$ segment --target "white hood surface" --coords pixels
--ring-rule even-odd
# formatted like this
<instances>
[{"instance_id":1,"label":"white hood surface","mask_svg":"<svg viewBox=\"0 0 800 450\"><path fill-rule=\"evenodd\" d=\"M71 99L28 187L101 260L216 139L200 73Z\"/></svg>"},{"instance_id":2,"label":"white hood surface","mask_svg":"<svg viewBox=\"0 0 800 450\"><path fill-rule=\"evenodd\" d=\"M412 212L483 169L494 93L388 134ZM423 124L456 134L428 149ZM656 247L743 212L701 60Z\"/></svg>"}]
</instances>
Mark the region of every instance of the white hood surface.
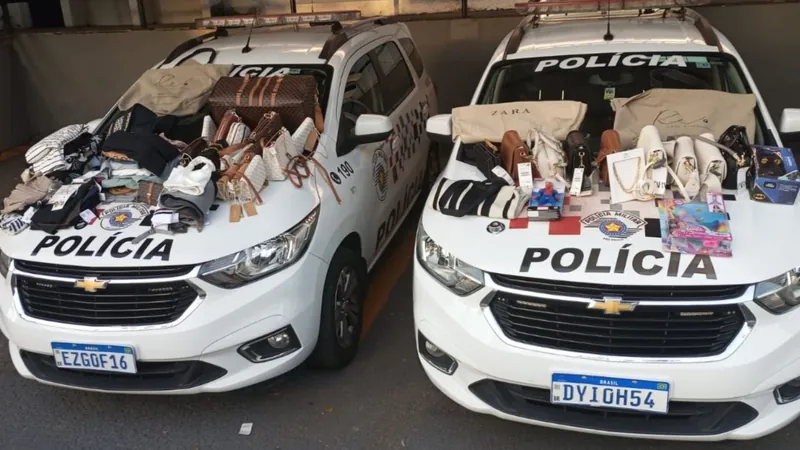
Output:
<instances>
[{"instance_id":1,"label":"white hood surface","mask_svg":"<svg viewBox=\"0 0 800 450\"><path fill-rule=\"evenodd\" d=\"M568 198L560 221L529 223L527 229L513 229L509 220L497 220L506 226L500 233L490 233L486 227L496 219L472 216L461 218L446 216L432 209L430 197L421 220L425 230L434 241L457 258L486 272L553 280L616 285L735 285L756 283L776 276L800 265L800 241L797 230L800 223L800 210L798 206L768 204L750 201L748 193L725 192L725 205L730 218L730 227L733 238L732 257L713 257L666 252L662 250L658 212L654 202L628 202L617 205L608 204L609 192L598 192L596 185L592 197ZM628 237L611 238L592 225L591 215L606 211L628 226ZM445 176L452 179L475 178L475 170L465 164L453 161Z\"/></svg>"},{"instance_id":2,"label":"white hood surface","mask_svg":"<svg viewBox=\"0 0 800 450\"><path fill-rule=\"evenodd\" d=\"M288 230L301 221L318 203L317 195L307 181L299 190L288 181L271 183L261 194L264 204L257 207L258 215L251 217L244 215L239 223L229 223L230 203L217 200L218 208L209 213L210 222L200 232L192 226L187 233L170 235L159 233L153 234L135 244L131 241L151 229L140 220L121 230L108 230L103 228L99 219L79 230L72 227L63 229L52 235L41 231L26 230L14 236L0 234L0 248L13 259L77 266L119 267L200 264L244 249L274 237ZM119 204L100 205L99 209L108 209Z\"/></svg>"}]
</instances>

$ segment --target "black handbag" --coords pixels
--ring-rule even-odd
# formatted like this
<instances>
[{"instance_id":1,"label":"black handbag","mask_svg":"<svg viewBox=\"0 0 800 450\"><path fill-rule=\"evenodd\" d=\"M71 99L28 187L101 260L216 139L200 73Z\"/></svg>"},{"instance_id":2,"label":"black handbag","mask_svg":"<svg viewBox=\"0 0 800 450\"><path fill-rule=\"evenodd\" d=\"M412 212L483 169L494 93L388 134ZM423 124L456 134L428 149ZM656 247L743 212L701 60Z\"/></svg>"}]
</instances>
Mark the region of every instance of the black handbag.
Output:
<instances>
[{"instance_id":1,"label":"black handbag","mask_svg":"<svg viewBox=\"0 0 800 450\"><path fill-rule=\"evenodd\" d=\"M723 189L736 189L738 169L752 166L752 149L744 126L734 125L728 128L719 138L718 143L733 151L732 152L724 151L722 153L726 163L727 168L726 176L722 184Z\"/></svg>"},{"instance_id":2,"label":"black handbag","mask_svg":"<svg viewBox=\"0 0 800 450\"><path fill-rule=\"evenodd\" d=\"M489 141L486 141L474 144L467 144L463 146L462 153L462 162L472 165L479 169L484 176L491 180L499 177L492 172L493 168L497 166L503 167L503 162L501 156L497 147Z\"/></svg>"},{"instance_id":3,"label":"black handbag","mask_svg":"<svg viewBox=\"0 0 800 450\"><path fill-rule=\"evenodd\" d=\"M507 184L502 178L496 177L492 180L477 181L469 180L450 180L443 177L434 188L433 209L439 211L445 215L456 217L471 215L507 219L513 219L519 217L527 208L529 197L516 188Z\"/></svg>"}]
</instances>

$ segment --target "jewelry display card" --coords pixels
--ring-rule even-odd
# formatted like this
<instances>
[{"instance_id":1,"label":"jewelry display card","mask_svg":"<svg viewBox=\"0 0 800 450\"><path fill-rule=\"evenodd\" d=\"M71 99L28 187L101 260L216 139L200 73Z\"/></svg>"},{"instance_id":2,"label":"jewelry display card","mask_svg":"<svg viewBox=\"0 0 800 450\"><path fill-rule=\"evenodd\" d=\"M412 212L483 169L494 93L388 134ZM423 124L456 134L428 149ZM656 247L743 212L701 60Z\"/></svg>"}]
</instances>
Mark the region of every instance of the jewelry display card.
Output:
<instances>
[{"instance_id":1,"label":"jewelry display card","mask_svg":"<svg viewBox=\"0 0 800 450\"><path fill-rule=\"evenodd\" d=\"M609 176L611 199L611 203L616 204L636 200L633 194L634 189L641 178L645 167L645 160L644 149L640 148L610 154L606 157L609 169Z\"/></svg>"}]
</instances>

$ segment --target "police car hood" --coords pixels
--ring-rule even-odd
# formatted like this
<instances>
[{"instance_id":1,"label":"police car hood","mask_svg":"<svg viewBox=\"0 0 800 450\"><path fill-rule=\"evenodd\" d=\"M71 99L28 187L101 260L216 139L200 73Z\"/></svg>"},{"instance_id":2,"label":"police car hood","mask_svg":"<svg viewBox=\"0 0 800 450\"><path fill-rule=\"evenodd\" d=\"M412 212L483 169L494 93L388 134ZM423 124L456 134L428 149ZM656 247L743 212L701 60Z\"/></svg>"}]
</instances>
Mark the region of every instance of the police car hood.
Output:
<instances>
[{"instance_id":1,"label":"police car hood","mask_svg":"<svg viewBox=\"0 0 800 450\"><path fill-rule=\"evenodd\" d=\"M663 251L656 202L626 202L618 206L605 203L608 193L596 192L589 198L569 198L561 220L550 222L529 222L526 228L512 228L509 220L471 216L459 218L444 215L432 208L432 195L426 203L421 222L426 232L436 243L459 259L486 272L527 277L539 279L620 285L735 285L756 283L776 276L800 265L800 240L797 236L797 225L800 221L800 207L752 202L747 194L727 193L725 203L732 235L732 257L714 257L674 253ZM443 176L450 179L482 179L472 167L452 160ZM621 221L629 231L626 237L609 237L596 226L600 218L611 218ZM496 220L501 227L489 227Z\"/></svg>"},{"instance_id":2,"label":"police car hood","mask_svg":"<svg viewBox=\"0 0 800 450\"><path fill-rule=\"evenodd\" d=\"M257 207L257 216L248 217L244 214L238 223L229 223L230 202L217 201L209 215L209 220L201 232L192 226L186 233L170 235L158 233L150 235L138 242L133 241L151 228L145 220L136 220L124 228L116 229L108 224L110 218L102 219L103 213L92 223L81 229L70 228L62 229L53 235L40 231L26 230L14 236L0 235L0 249L14 259L77 266L123 267L198 264L231 254L272 238L292 228L308 215L319 202L319 198L313 188L313 182L304 182L303 188L296 188L289 181L273 182L261 193L263 204ZM118 217L123 219L126 213L140 218L140 212L131 204L104 204L98 207L104 211L119 211Z\"/></svg>"}]
</instances>

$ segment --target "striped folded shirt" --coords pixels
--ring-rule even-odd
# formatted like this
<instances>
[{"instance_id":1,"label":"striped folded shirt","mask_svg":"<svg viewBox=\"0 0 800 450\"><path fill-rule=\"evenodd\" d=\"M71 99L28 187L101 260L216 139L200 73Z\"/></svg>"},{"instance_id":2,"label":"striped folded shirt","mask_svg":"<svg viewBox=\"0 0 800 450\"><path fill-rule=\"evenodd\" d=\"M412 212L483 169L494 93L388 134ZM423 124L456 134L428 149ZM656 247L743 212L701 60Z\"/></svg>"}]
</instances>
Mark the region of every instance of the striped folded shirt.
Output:
<instances>
[{"instance_id":1,"label":"striped folded shirt","mask_svg":"<svg viewBox=\"0 0 800 450\"><path fill-rule=\"evenodd\" d=\"M46 156L31 165L31 169L35 175L46 175L55 171L67 169L69 166L64 156L61 152L51 152Z\"/></svg>"},{"instance_id":2,"label":"striped folded shirt","mask_svg":"<svg viewBox=\"0 0 800 450\"><path fill-rule=\"evenodd\" d=\"M64 145L75 139L87 130L86 125L69 125L55 132L38 142L28 149L25 156L28 163L33 164L38 162L46 158L53 153L58 153L63 157Z\"/></svg>"}]
</instances>

